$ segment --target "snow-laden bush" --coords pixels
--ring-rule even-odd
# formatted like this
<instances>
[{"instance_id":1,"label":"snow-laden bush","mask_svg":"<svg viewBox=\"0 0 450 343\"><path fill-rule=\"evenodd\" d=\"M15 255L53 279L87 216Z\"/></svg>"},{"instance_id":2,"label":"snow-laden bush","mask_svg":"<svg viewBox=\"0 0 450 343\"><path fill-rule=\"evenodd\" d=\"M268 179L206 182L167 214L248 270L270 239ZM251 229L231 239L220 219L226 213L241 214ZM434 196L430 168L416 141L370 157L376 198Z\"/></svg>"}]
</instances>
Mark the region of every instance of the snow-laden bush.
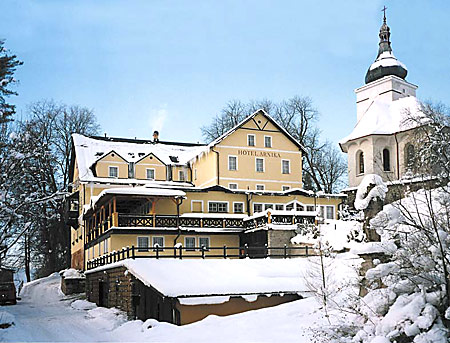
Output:
<instances>
[{"instance_id":1,"label":"snow-laden bush","mask_svg":"<svg viewBox=\"0 0 450 343\"><path fill-rule=\"evenodd\" d=\"M381 235L382 243L390 242L396 245L397 249L391 251L390 261L378 264L367 271L365 276L368 283L368 294L357 300L356 307L365 322L351 341L368 343L381 342L447 343L449 336L449 324L448 315L450 288L449 268L450 254L450 186L441 189L423 190L409 194L406 198L387 206L371 221L371 226Z\"/></svg>"}]
</instances>

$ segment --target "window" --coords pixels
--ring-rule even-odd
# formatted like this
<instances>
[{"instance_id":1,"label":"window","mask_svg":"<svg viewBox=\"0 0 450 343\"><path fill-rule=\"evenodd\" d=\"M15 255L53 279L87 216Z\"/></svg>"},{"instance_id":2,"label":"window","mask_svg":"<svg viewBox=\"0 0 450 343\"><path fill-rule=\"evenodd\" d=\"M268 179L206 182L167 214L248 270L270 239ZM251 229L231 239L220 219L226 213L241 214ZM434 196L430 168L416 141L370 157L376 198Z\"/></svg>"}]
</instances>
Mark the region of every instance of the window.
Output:
<instances>
[{"instance_id":1,"label":"window","mask_svg":"<svg viewBox=\"0 0 450 343\"><path fill-rule=\"evenodd\" d=\"M255 213L264 211L263 210L263 205L259 203L254 203L253 206L253 212Z\"/></svg>"},{"instance_id":2,"label":"window","mask_svg":"<svg viewBox=\"0 0 450 343\"><path fill-rule=\"evenodd\" d=\"M284 210L284 205L282 204L276 204L275 206L275 210L280 210L280 211Z\"/></svg>"},{"instance_id":3,"label":"window","mask_svg":"<svg viewBox=\"0 0 450 343\"><path fill-rule=\"evenodd\" d=\"M210 245L210 241L209 237L199 237L199 247L202 249L204 246L205 250L209 250Z\"/></svg>"},{"instance_id":4,"label":"window","mask_svg":"<svg viewBox=\"0 0 450 343\"><path fill-rule=\"evenodd\" d=\"M383 171L390 171L390 153L388 149L386 148L384 148L382 153L383 157Z\"/></svg>"},{"instance_id":5,"label":"window","mask_svg":"<svg viewBox=\"0 0 450 343\"><path fill-rule=\"evenodd\" d=\"M273 209L274 205L272 204L265 204L264 206L264 210Z\"/></svg>"},{"instance_id":6,"label":"window","mask_svg":"<svg viewBox=\"0 0 450 343\"><path fill-rule=\"evenodd\" d=\"M288 160L282 160L282 174L290 174L290 161Z\"/></svg>"},{"instance_id":7,"label":"window","mask_svg":"<svg viewBox=\"0 0 450 343\"><path fill-rule=\"evenodd\" d=\"M256 158L256 172L264 172L264 159L262 158Z\"/></svg>"},{"instance_id":8,"label":"window","mask_svg":"<svg viewBox=\"0 0 450 343\"><path fill-rule=\"evenodd\" d=\"M155 169L146 169L146 178L149 180L154 180L155 178Z\"/></svg>"},{"instance_id":9,"label":"window","mask_svg":"<svg viewBox=\"0 0 450 343\"><path fill-rule=\"evenodd\" d=\"M149 237L144 237L140 236L142 237L137 237L138 252L139 251L148 251L149 243Z\"/></svg>"},{"instance_id":10,"label":"window","mask_svg":"<svg viewBox=\"0 0 450 343\"><path fill-rule=\"evenodd\" d=\"M326 218L329 219L334 219L334 207L332 206L326 206Z\"/></svg>"},{"instance_id":11,"label":"window","mask_svg":"<svg viewBox=\"0 0 450 343\"><path fill-rule=\"evenodd\" d=\"M413 166L415 158L415 150L413 145L412 144L408 144L406 147L406 156L405 163L406 161L406 166L410 168Z\"/></svg>"},{"instance_id":12,"label":"window","mask_svg":"<svg viewBox=\"0 0 450 343\"><path fill-rule=\"evenodd\" d=\"M164 237L162 236L153 236L152 239L152 245L154 248L158 247L159 248L163 248L164 246ZM163 249L159 249L160 252ZM154 249L155 252L156 249Z\"/></svg>"},{"instance_id":13,"label":"window","mask_svg":"<svg viewBox=\"0 0 450 343\"><path fill-rule=\"evenodd\" d=\"M130 162L128 165L128 178L134 178L135 176L135 166L134 162Z\"/></svg>"},{"instance_id":14,"label":"window","mask_svg":"<svg viewBox=\"0 0 450 343\"><path fill-rule=\"evenodd\" d=\"M114 166L109 166L109 177L116 178L118 177L118 167Z\"/></svg>"},{"instance_id":15,"label":"window","mask_svg":"<svg viewBox=\"0 0 450 343\"><path fill-rule=\"evenodd\" d=\"M104 247L103 245L104 249L104 254L107 254L108 252L108 239L105 239L104 242Z\"/></svg>"},{"instance_id":16,"label":"window","mask_svg":"<svg viewBox=\"0 0 450 343\"><path fill-rule=\"evenodd\" d=\"M186 180L186 176L184 171L180 170L179 173L179 181L184 181Z\"/></svg>"},{"instance_id":17,"label":"window","mask_svg":"<svg viewBox=\"0 0 450 343\"><path fill-rule=\"evenodd\" d=\"M232 155L228 156L228 170L232 171L236 171L237 169L237 157L235 156L230 156Z\"/></svg>"},{"instance_id":18,"label":"window","mask_svg":"<svg viewBox=\"0 0 450 343\"><path fill-rule=\"evenodd\" d=\"M362 151L358 153L358 174L364 174L364 154Z\"/></svg>"},{"instance_id":19,"label":"window","mask_svg":"<svg viewBox=\"0 0 450 343\"><path fill-rule=\"evenodd\" d=\"M282 191L286 191L290 190L290 186L287 186L283 185L282 187Z\"/></svg>"},{"instance_id":20,"label":"window","mask_svg":"<svg viewBox=\"0 0 450 343\"><path fill-rule=\"evenodd\" d=\"M272 146L272 137L270 136L264 136L264 146L268 148L271 148Z\"/></svg>"},{"instance_id":21,"label":"window","mask_svg":"<svg viewBox=\"0 0 450 343\"><path fill-rule=\"evenodd\" d=\"M248 141L248 146L255 146L255 135L251 134L249 134L247 135Z\"/></svg>"},{"instance_id":22,"label":"window","mask_svg":"<svg viewBox=\"0 0 450 343\"><path fill-rule=\"evenodd\" d=\"M288 204L286 206L286 211L290 211L294 209L294 204L292 203Z\"/></svg>"},{"instance_id":23,"label":"window","mask_svg":"<svg viewBox=\"0 0 450 343\"><path fill-rule=\"evenodd\" d=\"M264 190L265 188L265 186L261 184L257 184L256 186L256 190Z\"/></svg>"},{"instance_id":24,"label":"window","mask_svg":"<svg viewBox=\"0 0 450 343\"><path fill-rule=\"evenodd\" d=\"M194 251L195 249L195 245L196 241L195 237L185 237L185 245L186 251Z\"/></svg>"},{"instance_id":25,"label":"window","mask_svg":"<svg viewBox=\"0 0 450 343\"><path fill-rule=\"evenodd\" d=\"M311 205L308 205L307 207L307 211L311 212L315 211L315 206Z\"/></svg>"},{"instance_id":26,"label":"window","mask_svg":"<svg viewBox=\"0 0 450 343\"><path fill-rule=\"evenodd\" d=\"M192 200L191 203L191 211L196 213L200 213L203 212L203 201L199 200Z\"/></svg>"},{"instance_id":27,"label":"window","mask_svg":"<svg viewBox=\"0 0 450 343\"><path fill-rule=\"evenodd\" d=\"M324 212L325 212L324 208L325 208L324 206L320 206L320 211L319 216L320 218L324 218Z\"/></svg>"},{"instance_id":28,"label":"window","mask_svg":"<svg viewBox=\"0 0 450 343\"><path fill-rule=\"evenodd\" d=\"M304 206L298 203L296 203L296 204L295 208L296 206L296 211L304 211Z\"/></svg>"},{"instance_id":29,"label":"window","mask_svg":"<svg viewBox=\"0 0 450 343\"><path fill-rule=\"evenodd\" d=\"M229 183L229 189L237 189L238 187L239 186L235 183Z\"/></svg>"},{"instance_id":30,"label":"window","mask_svg":"<svg viewBox=\"0 0 450 343\"><path fill-rule=\"evenodd\" d=\"M228 211L228 203L226 202L208 202L208 211L211 213L227 213Z\"/></svg>"},{"instance_id":31,"label":"window","mask_svg":"<svg viewBox=\"0 0 450 343\"><path fill-rule=\"evenodd\" d=\"M242 202L234 202L233 205L233 212L236 213L243 213L244 211L244 203Z\"/></svg>"}]
</instances>

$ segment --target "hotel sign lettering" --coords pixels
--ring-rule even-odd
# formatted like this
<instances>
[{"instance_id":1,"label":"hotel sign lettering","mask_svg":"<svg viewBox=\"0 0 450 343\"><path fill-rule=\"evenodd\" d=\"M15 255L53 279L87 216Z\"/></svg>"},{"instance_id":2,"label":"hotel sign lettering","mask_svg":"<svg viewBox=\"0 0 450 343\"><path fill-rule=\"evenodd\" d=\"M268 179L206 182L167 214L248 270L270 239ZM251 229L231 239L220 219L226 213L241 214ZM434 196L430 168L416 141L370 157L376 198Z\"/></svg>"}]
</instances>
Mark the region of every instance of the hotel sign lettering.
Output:
<instances>
[{"instance_id":1,"label":"hotel sign lettering","mask_svg":"<svg viewBox=\"0 0 450 343\"><path fill-rule=\"evenodd\" d=\"M239 155L246 156L265 157L281 158L281 157L280 153L274 152L259 151L247 150L238 150L237 153Z\"/></svg>"}]
</instances>

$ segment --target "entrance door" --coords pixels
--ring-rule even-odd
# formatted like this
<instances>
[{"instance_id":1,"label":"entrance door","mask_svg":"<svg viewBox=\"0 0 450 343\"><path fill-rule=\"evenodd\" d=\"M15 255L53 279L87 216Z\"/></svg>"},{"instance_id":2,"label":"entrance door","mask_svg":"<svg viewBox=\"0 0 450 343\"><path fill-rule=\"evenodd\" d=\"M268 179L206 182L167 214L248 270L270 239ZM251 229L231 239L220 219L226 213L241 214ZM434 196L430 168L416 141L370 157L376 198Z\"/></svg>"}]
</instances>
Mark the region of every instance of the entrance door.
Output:
<instances>
[{"instance_id":1,"label":"entrance door","mask_svg":"<svg viewBox=\"0 0 450 343\"><path fill-rule=\"evenodd\" d=\"M107 282L101 281L99 281L99 301L98 306L105 307L109 306L108 305L108 286Z\"/></svg>"}]
</instances>

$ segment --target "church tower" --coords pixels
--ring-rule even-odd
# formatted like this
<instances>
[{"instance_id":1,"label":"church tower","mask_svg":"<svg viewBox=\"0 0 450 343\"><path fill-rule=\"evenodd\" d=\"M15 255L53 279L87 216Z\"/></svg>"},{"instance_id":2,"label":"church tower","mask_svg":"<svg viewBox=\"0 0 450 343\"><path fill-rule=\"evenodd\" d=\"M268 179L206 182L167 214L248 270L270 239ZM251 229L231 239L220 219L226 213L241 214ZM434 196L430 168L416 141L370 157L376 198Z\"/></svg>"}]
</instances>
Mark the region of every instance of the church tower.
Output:
<instances>
[{"instance_id":1,"label":"church tower","mask_svg":"<svg viewBox=\"0 0 450 343\"><path fill-rule=\"evenodd\" d=\"M353 132L339 143L342 151L348 154L348 165L349 187L357 187L366 174L378 174L386 181L391 181L401 179L403 174L407 172L407 163L404 158L408 137L407 130L403 125L406 112L413 113L417 112L420 106L416 98L416 92L417 86L405 80L408 72L406 66L393 55L390 38L391 34L387 21L384 8L383 22L379 32L379 44L377 57L367 71L365 78L365 85L355 90L356 95L357 121Z\"/></svg>"}]
</instances>

